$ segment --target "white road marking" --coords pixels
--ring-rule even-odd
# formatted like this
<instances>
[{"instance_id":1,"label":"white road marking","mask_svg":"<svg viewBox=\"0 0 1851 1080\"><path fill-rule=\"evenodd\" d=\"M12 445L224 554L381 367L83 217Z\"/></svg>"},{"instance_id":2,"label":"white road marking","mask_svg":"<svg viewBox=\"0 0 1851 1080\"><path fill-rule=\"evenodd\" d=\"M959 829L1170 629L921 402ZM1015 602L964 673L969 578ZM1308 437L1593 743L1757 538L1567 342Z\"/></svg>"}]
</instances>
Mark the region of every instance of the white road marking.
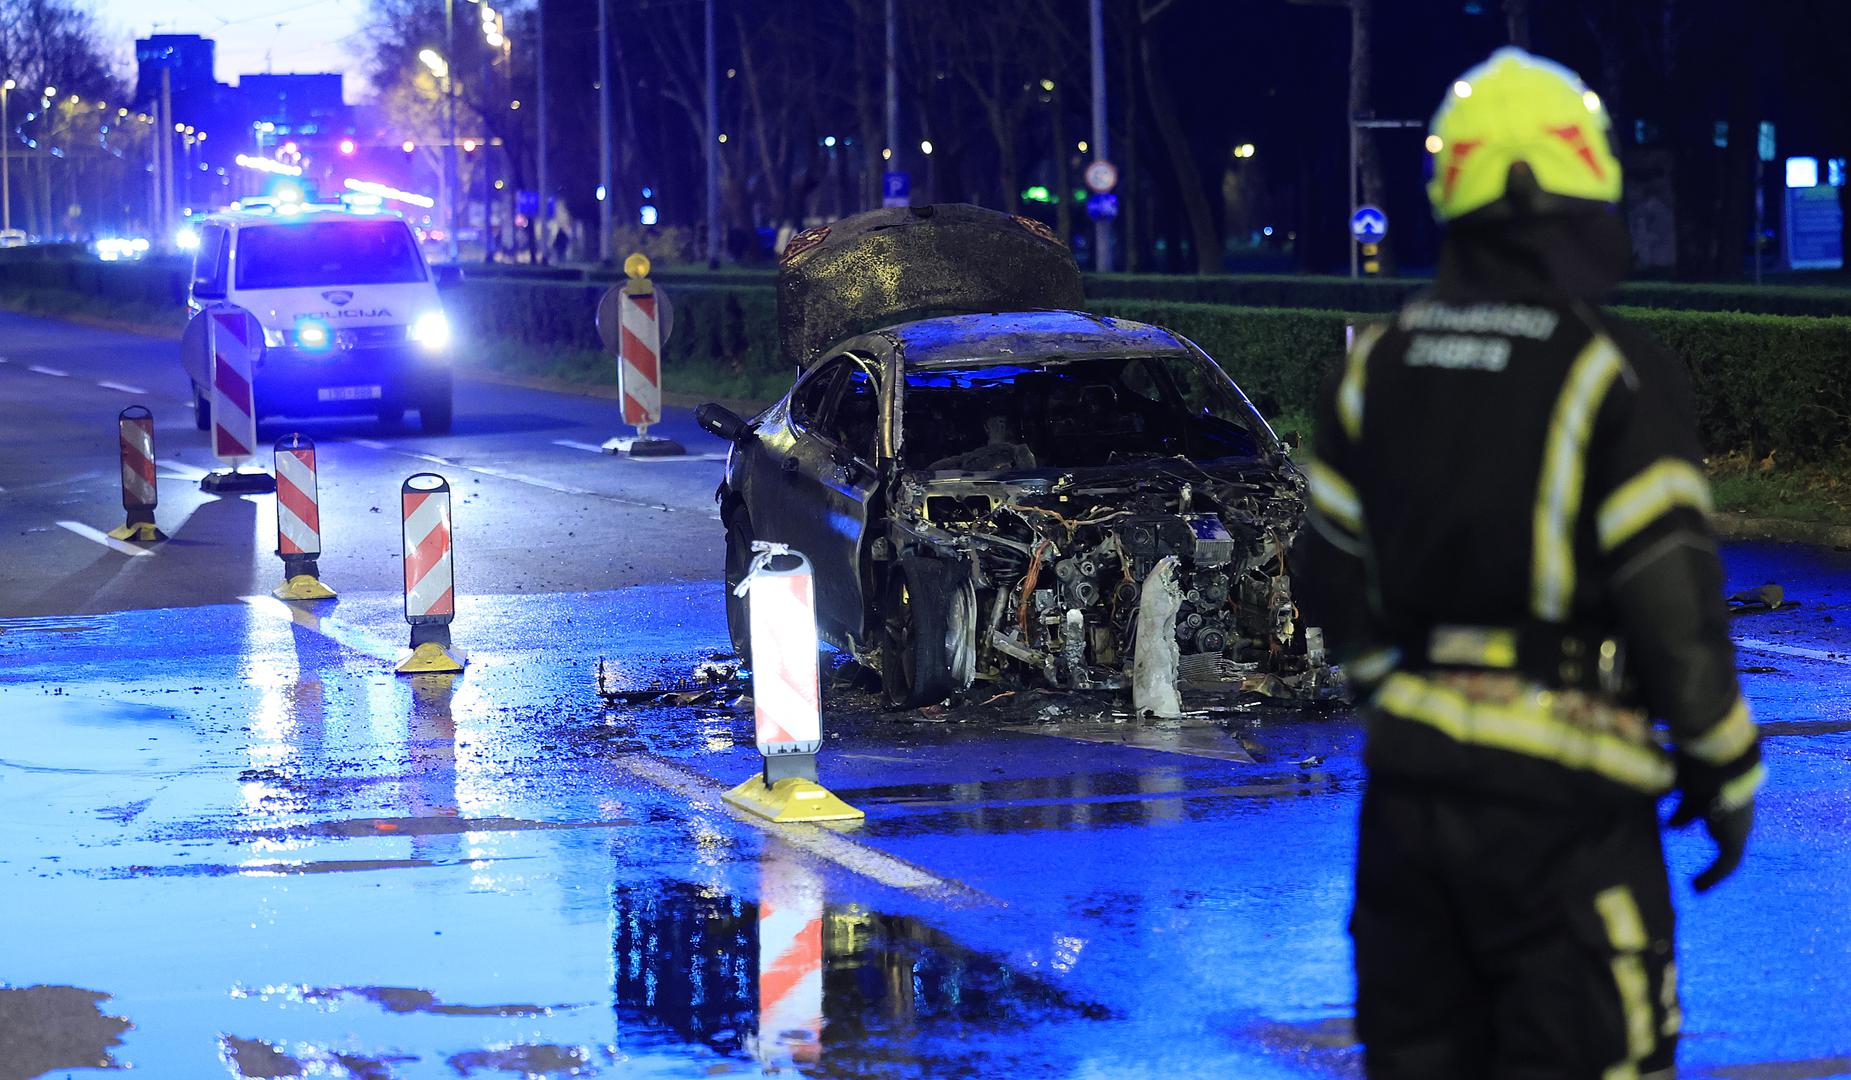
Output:
<instances>
[{"instance_id":1,"label":"white road marking","mask_svg":"<svg viewBox=\"0 0 1851 1080\"><path fill-rule=\"evenodd\" d=\"M805 852L886 886L914 893L949 894L996 905L1000 902L964 884L939 877L910 862L816 825L780 825L759 817L723 801L724 789L715 781L659 759L632 754L613 762L618 768L689 801L725 811L740 822L758 828Z\"/></svg>"},{"instance_id":2,"label":"white road marking","mask_svg":"<svg viewBox=\"0 0 1851 1080\"><path fill-rule=\"evenodd\" d=\"M82 523L71 521L58 521L59 526L78 535L130 556L150 556L155 554L154 550L145 548L119 540Z\"/></svg>"},{"instance_id":3,"label":"white road marking","mask_svg":"<svg viewBox=\"0 0 1851 1080\"><path fill-rule=\"evenodd\" d=\"M150 392L140 387L109 381L100 381L96 384L102 388L137 395L146 395Z\"/></svg>"},{"instance_id":4,"label":"white road marking","mask_svg":"<svg viewBox=\"0 0 1851 1080\"><path fill-rule=\"evenodd\" d=\"M1851 651L1833 651L1786 645L1749 638L1737 639L1738 647L1753 651L1790 656L1844 665L1851 665Z\"/></svg>"},{"instance_id":5,"label":"white road marking","mask_svg":"<svg viewBox=\"0 0 1851 1080\"><path fill-rule=\"evenodd\" d=\"M156 464L158 469L165 471L175 478L196 482L210 474L207 470L176 461L161 461Z\"/></svg>"},{"instance_id":6,"label":"white road marking","mask_svg":"<svg viewBox=\"0 0 1851 1080\"><path fill-rule=\"evenodd\" d=\"M320 615L310 608L294 604L289 604L267 595L249 595L241 598L253 611L301 626L353 651L394 664L407 649L375 634L332 618Z\"/></svg>"},{"instance_id":7,"label":"white road marking","mask_svg":"<svg viewBox=\"0 0 1851 1080\"><path fill-rule=\"evenodd\" d=\"M449 469L461 470L574 496L595 498L629 506L675 513L689 512L666 504L593 491L491 466L468 465L435 455L395 448L380 443L355 439L351 443L434 464ZM710 515L718 521L717 510Z\"/></svg>"},{"instance_id":8,"label":"white road marking","mask_svg":"<svg viewBox=\"0 0 1851 1080\"><path fill-rule=\"evenodd\" d=\"M632 457L626 453L612 454L608 444L602 445L592 444L566 439L555 439L553 445L589 452L602 454L622 460L645 464L656 464L686 462L724 461L728 456L724 453L707 453L675 456L653 457Z\"/></svg>"},{"instance_id":9,"label":"white road marking","mask_svg":"<svg viewBox=\"0 0 1851 1080\"><path fill-rule=\"evenodd\" d=\"M69 373L65 371L39 365L29 365L27 370L41 374L56 377L69 377Z\"/></svg>"}]
</instances>

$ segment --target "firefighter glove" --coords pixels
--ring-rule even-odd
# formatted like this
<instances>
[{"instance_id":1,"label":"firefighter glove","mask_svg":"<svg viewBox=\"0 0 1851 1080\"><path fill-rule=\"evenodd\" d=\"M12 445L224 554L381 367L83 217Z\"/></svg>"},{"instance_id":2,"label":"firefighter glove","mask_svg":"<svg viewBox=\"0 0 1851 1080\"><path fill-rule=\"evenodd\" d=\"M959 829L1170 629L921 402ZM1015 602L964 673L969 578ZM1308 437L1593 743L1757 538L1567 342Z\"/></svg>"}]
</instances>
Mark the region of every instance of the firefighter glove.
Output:
<instances>
[{"instance_id":1,"label":"firefighter glove","mask_svg":"<svg viewBox=\"0 0 1851 1080\"><path fill-rule=\"evenodd\" d=\"M1681 757L1679 767L1680 800L1669 822L1670 827L1682 828L1700 819L1719 850L1714 861L1692 880L1697 893L1706 892L1728 877L1741 863L1752 827L1754 794L1765 774L1757 753L1752 753L1729 768L1720 769Z\"/></svg>"}]
</instances>

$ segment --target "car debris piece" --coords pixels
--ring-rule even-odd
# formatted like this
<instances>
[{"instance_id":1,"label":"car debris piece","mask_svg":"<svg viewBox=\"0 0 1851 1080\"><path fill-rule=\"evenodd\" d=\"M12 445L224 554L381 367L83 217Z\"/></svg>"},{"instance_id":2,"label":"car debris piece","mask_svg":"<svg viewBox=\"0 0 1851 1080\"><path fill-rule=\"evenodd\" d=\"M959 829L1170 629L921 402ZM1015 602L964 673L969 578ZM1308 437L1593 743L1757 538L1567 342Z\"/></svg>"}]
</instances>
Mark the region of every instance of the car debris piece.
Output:
<instances>
[{"instance_id":1,"label":"car debris piece","mask_svg":"<svg viewBox=\"0 0 1851 1080\"><path fill-rule=\"evenodd\" d=\"M1799 602L1786 600L1783 586L1770 582L1757 587L1738 592L1727 597L1731 615L1763 614L1794 609L1801 606Z\"/></svg>"},{"instance_id":2,"label":"car debris piece","mask_svg":"<svg viewBox=\"0 0 1851 1080\"><path fill-rule=\"evenodd\" d=\"M1160 559L1144 581L1136 617L1136 628L1139 644L1133 661L1132 676L1132 696L1134 708L1139 715L1149 714L1163 718L1179 717L1182 711L1177 689L1180 656L1172 629L1183 600L1177 581L1178 558L1172 555Z\"/></svg>"}]
</instances>

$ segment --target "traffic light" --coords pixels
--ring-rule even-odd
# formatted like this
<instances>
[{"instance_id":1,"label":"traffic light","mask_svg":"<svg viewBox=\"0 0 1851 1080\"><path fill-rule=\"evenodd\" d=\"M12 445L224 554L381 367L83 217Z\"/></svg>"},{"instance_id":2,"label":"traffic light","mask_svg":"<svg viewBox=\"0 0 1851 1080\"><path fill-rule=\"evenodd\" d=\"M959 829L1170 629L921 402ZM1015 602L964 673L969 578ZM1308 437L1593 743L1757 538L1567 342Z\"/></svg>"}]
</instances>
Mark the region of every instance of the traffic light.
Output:
<instances>
[{"instance_id":1,"label":"traffic light","mask_svg":"<svg viewBox=\"0 0 1851 1080\"><path fill-rule=\"evenodd\" d=\"M350 138L342 138L337 145L340 153L345 156L352 156L356 151L357 147L354 139Z\"/></svg>"}]
</instances>

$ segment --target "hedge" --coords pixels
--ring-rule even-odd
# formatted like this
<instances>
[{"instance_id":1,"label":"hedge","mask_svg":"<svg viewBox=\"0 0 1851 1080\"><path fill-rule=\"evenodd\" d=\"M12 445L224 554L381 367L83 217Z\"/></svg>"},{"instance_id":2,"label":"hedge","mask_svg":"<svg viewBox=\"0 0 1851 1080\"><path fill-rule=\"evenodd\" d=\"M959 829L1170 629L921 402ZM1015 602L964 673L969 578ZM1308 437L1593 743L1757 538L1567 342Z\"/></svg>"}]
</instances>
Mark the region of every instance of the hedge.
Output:
<instances>
[{"instance_id":1,"label":"hedge","mask_svg":"<svg viewBox=\"0 0 1851 1080\"><path fill-rule=\"evenodd\" d=\"M1771 451L1791 460L1819 460L1851 443L1851 319L1630 308L1620 310L1688 362L1697 393L1703 437L1712 452L1746 450L1761 458ZM1321 382L1342 358L1344 324L1371 319L1334 308L1244 306L1119 297L1090 302L1096 312L1167 326L1191 338L1223 364L1268 416L1306 414ZM737 275L686 274L660 276L673 301L675 330L664 351L671 385L740 397L773 396L789 383L789 372L777 356L774 291L762 284L732 284ZM497 364L494 343L507 343L531 358L570 352L585 370L603 370L593 316L607 284L475 278L448 291L445 299L463 341L478 343L484 362ZM120 302L127 308L178 305L183 295L185 273L170 265L0 260L0 294L32 295L36 303L59 294Z\"/></svg>"},{"instance_id":2,"label":"hedge","mask_svg":"<svg viewBox=\"0 0 1851 1080\"><path fill-rule=\"evenodd\" d=\"M1249 307L1313 309L1383 314L1396 309L1429 280L1402 278L1379 279L1313 275L1222 275L1086 274L1086 296L1097 301L1137 300L1224 304ZM1621 284L1613 300L1631 307L1825 317L1851 316L1851 289L1825 286L1793 285L1700 284L1646 281ZM622 271L611 268L534 267L503 264L469 266L467 273L477 277L607 282L622 280ZM664 284L772 286L772 271L731 268L719 271L666 269L652 275Z\"/></svg>"},{"instance_id":3,"label":"hedge","mask_svg":"<svg viewBox=\"0 0 1851 1080\"><path fill-rule=\"evenodd\" d=\"M1624 308L1618 309L1688 362L1696 390L1705 442L1714 451L1746 449L1760 457L1772 449L1799 459L1814 459L1851 442L1851 381L1845 369L1851 354L1851 320ZM1189 337L1220 362L1267 416L1309 413L1320 384L1342 360L1345 325L1372 317L1331 310L1285 309L1121 299L1088 304L1098 313L1163 325ZM673 297L675 328L664 357L671 370L721 376L735 389L742 381L768 387L787 384L788 374L775 349L775 305L771 290L756 286L675 284L667 289ZM451 310L481 338L511 338L533 346L599 347L590 317L603 286L465 281Z\"/></svg>"},{"instance_id":4,"label":"hedge","mask_svg":"<svg viewBox=\"0 0 1851 1080\"><path fill-rule=\"evenodd\" d=\"M1112 274L1086 276L1087 296L1102 300L1153 300L1376 313L1392 312L1430 281L1415 279L1376 279L1297 275L1210 275L1204 276ZM1851 289L1816 286L1762 286L1631 281L1618 287L1613 302L1629 307L1823 317L1851 316Z\"/></svg>"}]
</instances>

